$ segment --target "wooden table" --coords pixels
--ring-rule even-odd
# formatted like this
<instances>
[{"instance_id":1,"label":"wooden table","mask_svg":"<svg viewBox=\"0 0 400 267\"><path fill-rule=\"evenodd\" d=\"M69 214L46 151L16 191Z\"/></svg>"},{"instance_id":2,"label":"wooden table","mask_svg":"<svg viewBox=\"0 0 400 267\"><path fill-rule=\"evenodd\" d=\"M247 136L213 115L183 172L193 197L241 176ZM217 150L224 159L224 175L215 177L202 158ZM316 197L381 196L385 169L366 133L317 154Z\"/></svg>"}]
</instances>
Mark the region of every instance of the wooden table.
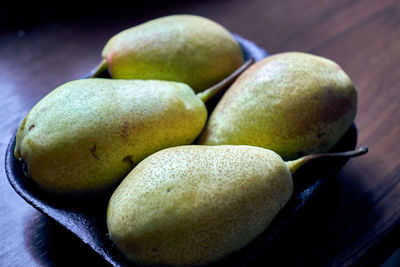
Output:
<instances>
[{"instance_id":1,"label":"wooden table","mask_svg":"<svg viewBox=\"0 0 400 267\"><path fill-rule=\"evenodd\" d=\"M59 3L51 5L26 3L22 10L17 0L2 9L0 44L0 137L1 161L4 162L5 149L13 132L33 105L55 87L65 82L82 77L99 62L101 49L109 37L123 29L156 17L176 13L189 13L202 15L215 20L234 32L257 43L272 53L295 50L309 52L330 58L339 63L353 80L358 92L358 111L356 122L359 132L359 145L368 145L371 151L365 156L351 160L324 191L319 200L307 208L296 224L280 237L274 258L260 259L266 262L273 261L275 265L312 266L364 264L379 264L400 244L400 147L399 143L400 129L400 4L398 0L330 1L309 0L295 1L268 1L262 0L240 1L162 1L145 4L137 2L124 7L122 1L116 0L110 5L104 4L93 10L94 1L77 8L78 2ZM82 265L102 266L107 264L77 239L23 201L9 185L4 170L4 166L0 164L0 266L47 266Z\"/></svg>"}]
</instances>

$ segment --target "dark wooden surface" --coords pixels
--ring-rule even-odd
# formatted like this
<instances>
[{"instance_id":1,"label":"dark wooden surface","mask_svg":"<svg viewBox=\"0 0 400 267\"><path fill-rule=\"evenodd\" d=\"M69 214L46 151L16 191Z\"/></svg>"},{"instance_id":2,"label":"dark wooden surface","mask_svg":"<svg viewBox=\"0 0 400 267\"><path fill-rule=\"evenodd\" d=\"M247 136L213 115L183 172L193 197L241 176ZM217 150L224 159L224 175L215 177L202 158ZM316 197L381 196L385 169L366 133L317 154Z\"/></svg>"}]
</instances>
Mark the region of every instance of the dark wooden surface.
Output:
<instances>
[{"instance_id":1,"label":"dark wooden surface","mask_svg":"<svg viewBox=\"0 0 400 267\"><path fill-rule=\"evenodd\" d=\"M137 2L125 7L122 1L117 0L109 7L106 3L94 10L95 1L78 8L79 1L50 6L34 4L24 5L17 1L1 8L0 15L0 159L4 163L4 152L12 133L33 105L55 87L70 80L82 77L99 62L101 50L108 38L123 29L156 17L177 13L188 13L202 15L218 21L230 30L252 40L272 53L287 51L305 51L328 57L339 63L353 80L358 92L358 113L356 119L359 136L359 145L368 145L371 151L365 156L351 160L323 192L317 202L310 206L298 220L296 227L291 227L280 239L275 248L275 257L259 260L277 265L309 266L322 265L336 266L358 264L376 265L385 260L400 244L400 125L400 3L396 0L379 1L373 0L320 1L316 0L282 1L253 0L247 1L167 1L148 4ZM24 202L9 186L2 163L0 169L0 266L107 266L100 258L73 236Z\"/></svg>"}]
</instances>

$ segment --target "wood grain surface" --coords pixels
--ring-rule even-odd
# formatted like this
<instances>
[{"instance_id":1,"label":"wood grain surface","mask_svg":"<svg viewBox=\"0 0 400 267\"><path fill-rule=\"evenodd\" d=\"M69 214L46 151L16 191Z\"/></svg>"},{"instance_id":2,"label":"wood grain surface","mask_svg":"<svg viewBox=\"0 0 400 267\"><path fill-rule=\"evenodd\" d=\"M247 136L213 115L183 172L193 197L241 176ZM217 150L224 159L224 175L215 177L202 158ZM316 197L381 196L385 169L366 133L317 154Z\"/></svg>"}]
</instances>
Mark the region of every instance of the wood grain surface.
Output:
<instances>
[{"instance_id":1,"label":"wood grain surface","mask_svg":"<svg viewBox=\"0 0 400 267\"><path fill-rule=\"evenodd\" d=\"M268 0L180 1L132 2L126 7L122 1L116 0L111 6L104 4L98 5L93 1L79 7L79 2L63 2L59 5L31 4L24 5L17 2L2 6L0 13L0 146L0 158L3 163L5 150L13 132L34 104L54 88L68 81L82 77L99 62L102 47L111 36L123 29L160 16L179 13L198 14L215 20L233 32L253 41L271 53L290 51L304 51L327 57L339 63L352 79L358 92L358 111L356 119L359 136L358 145L367 145L371 151L365 156L351 160L324 190L318 201L310 206L297 220L296 226L288 229L281 237L274 250L273 257L259 257L253 265L261 265L272 262L274 266L323 266L376 265L385 260L400 244L400 125L400 4L398 0L351 0L329 1L308 0L294 1L273 1ZM0 169L0 266L108 266L104 261L73 236L24 202L9 186L2 163Z\"/></svg>"}]
</instances>

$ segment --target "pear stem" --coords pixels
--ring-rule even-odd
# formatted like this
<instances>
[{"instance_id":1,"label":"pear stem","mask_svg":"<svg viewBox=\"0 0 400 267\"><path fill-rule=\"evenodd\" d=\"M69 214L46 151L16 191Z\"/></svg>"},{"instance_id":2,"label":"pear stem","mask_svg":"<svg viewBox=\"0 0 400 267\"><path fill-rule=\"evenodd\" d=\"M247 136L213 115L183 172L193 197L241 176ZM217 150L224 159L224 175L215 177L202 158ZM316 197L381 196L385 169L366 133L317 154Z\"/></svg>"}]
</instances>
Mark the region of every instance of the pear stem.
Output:
<instances>
[{"instance_id":1,"label":"pear stem","mask_svg":"<svg viewBox=\"0 0 400 267\"><path fill-rule=\"evenodd\" d=\"M224 79L213 86L209 88L204 91L197 94L198 97L205 103L228 86L233 83L234 80L245 70L255 61L252 58L248 60L236 70L231 74Z\"/></svg>"},{"instance_id":2,"label":"pear stem","mask_svg":"<svg viewBox=\"0 0 400 267\"><path fill-rule=\"evenodd\" d=\"M348 158L360 156L365 154L369 151L367 147L361 147L359 148L351 151L341 152L331 153L317 154L313 154L305 156L296 160L286 162L287 165L292 175L303 165L317 159L323 159L344 158Z\"/></svg>"},{"instance_id":3,"label":"pear stem","mask_svg":"<svg viewBox=\"0 0 400 267\"><path fill-rule=\"evenodd\" d=\"M108 63L106 59L103 59L96 67L91 73L89 76L89 78L93 78L97 77L104 71L108 68Z\"/></svg>"}]
</instances>

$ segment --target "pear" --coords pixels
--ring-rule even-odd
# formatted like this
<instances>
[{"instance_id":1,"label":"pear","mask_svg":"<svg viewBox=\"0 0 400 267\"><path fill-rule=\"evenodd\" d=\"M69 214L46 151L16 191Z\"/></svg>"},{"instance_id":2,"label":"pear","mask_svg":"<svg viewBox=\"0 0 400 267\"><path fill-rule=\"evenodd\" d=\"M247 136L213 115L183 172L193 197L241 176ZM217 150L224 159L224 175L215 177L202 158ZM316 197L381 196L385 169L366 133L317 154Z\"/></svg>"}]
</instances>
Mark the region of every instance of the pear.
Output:
<instances>
[{"instance_id":1,"label":"pear","mask_svg":"<svg viewBox=\"0 0 400 267\"><path fill-rule=\"evenodd\" d=\"M102 52L103 60L91 76L95 77L108 68L111 77L117 79L151 79L175 81L185 83L197 92L202 91L226 77L236 69L244 62L242 53L238 44L231 34L222 26L206 18L192 15L173 15L152 20L121 32L110 39L105 46Z\"/></svg>"},{"instance_id":2,"label":"pear","mask_svg":"<svg viewBox=\"0 0 400 267\"><path fill-rule=\"evenodd\" d=\"M205 124L207 117L207 111L203 103L186 84L162 81L124 80L115 80L94 78L69 82L55 89L35 106L25 118L18 131L15 152L15 158L22 158L27 164L29 174L44 190L60 194L77 195L101 192L113 186L139 162L147 156L163 148L191 143L199 135Z\"/></svg>"},{"instance_id":3,"label":"pear","mask_svg":"<svg viewBox=\"0 0 400 267\"><path fill-rule=\"evenodd\" d=\"M256 63L244 72L226 92L210 116L209 121L200 139L199 144L208 145L220 145L224 144L243 145L252 145L270 149L276 152L286 160L297 158L312 153L321 153L329 151L339 140L352 124L356 114L357 94L350 79L338 65L329 59L304 53L294 52L275 54Z\"/></svg>"},{"instance_id":4,"label":"pear","mask_svg":"<svg viewBox=\"0 0 400 267\"><path fill-rule=\"evenodd\" d=\"M110 189L115 185L137 164L147 156L164 148L192 143L200 134L207 120L207 110L204 103L227 86L236 77L251 64L249 60L229 76L214 86L196 95L188 85L176 82L151 80L120 80L93 78L69 82L55 89L33 107L20 126L17 134L14 155L17 159L21 158L27 163L28 175L43 189L56 194L73 196L98 194Z\"/></svg>"},{"instance_id":5,"label":"pear","mask_svg":"<svg viewBox=\"0 0 400 267\"><path fill-rule=\"evenodd\" d=\"M109 202L107 213L107 226L111 239L126 258L133 262L148 265L174 265L183 266L202 265L218 261L245 246L266 229L276 215L291 197L293 190L292 174L303 164L318 157L350 157L366 153L366 147L356 151L327 155L309 156L290 162L284 162L280 156L271 150L249 146L197 146L193 145L170 148L157 152L144 160L130 172L114 192Z\"/></svg>"}]
</instances>

